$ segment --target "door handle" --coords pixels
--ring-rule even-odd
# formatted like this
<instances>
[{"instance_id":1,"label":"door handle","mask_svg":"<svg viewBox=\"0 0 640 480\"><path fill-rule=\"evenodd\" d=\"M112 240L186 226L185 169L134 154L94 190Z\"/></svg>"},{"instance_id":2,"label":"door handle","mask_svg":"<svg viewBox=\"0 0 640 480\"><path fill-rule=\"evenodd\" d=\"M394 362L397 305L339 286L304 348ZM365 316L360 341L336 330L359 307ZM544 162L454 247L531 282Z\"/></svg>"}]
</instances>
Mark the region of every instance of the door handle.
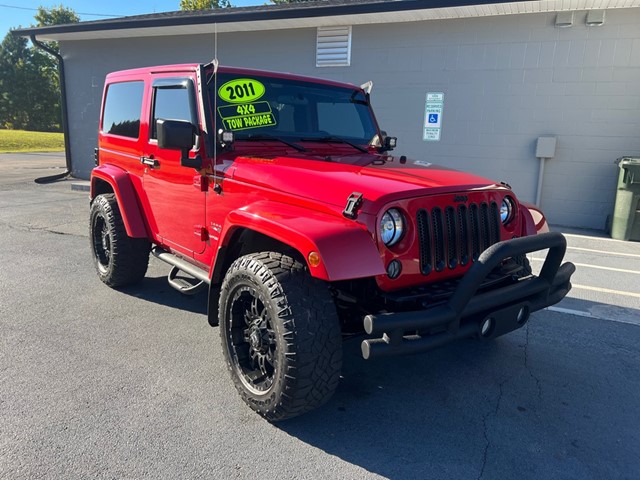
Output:
<instances>
[{"instance_id":1,"label":"door handle","mask_svg":"<svg viewBox=\"0 0 640 480\"><path fill-rule=\"evenodd\" d=\"M155 160L152 154L151 156L147 157L144 156L140 157L140 162L145 165L146 165L152 168L158 168L160 164L159 163L156 159Z\"/></svg>"}]
</instances>

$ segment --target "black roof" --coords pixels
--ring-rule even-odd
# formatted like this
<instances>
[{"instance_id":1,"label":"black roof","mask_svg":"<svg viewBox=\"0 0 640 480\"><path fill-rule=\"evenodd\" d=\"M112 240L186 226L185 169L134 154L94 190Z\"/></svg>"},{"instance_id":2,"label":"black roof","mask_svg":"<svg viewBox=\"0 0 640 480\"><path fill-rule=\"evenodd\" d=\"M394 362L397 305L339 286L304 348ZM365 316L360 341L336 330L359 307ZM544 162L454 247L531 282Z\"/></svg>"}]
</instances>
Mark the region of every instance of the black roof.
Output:
<instances>
[{"instance_id":1,"label":"black roof","mask_svg":"<svg viewBox=\"0 0 640 480\"><path fill-rule=\"evenodd\" d=\"M24 28L11 31L16 35L21 36L70 33L155 27L180 26L220 23L247 22L253 21L306 18L393 12L503 3L509 3L513 0L486 0L482 1L472 0L318 0L296 3L215 9L210 10L166 12L76 23L43 27Z\"/></svg>"}]
</instances>

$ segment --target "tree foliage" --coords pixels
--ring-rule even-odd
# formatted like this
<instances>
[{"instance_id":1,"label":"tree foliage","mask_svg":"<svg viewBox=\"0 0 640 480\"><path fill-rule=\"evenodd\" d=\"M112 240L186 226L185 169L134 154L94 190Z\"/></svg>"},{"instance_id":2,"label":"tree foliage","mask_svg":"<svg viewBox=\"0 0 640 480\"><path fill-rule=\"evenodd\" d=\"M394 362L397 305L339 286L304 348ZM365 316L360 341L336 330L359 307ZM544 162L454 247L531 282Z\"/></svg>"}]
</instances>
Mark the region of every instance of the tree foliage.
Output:
<instances>
[{"instance_id":1,"label":"tree foliage","mask_svg":"<svg viewBox=\"0 0 640 480\"><path fill-rule=\"evenodd\" d=\"M45 8L40 6L37 13L34 17L37 23L36 26L40 27L58 25L80 22L80 19L74 11L63 6L59 5L58 7ZM55 51L60 51L57 42L47 42L47 45Z\"/></svg>"},{"instance_id":2,"label":"tree foliage","mask_svg":"<svg viewBox=\"0 0 640 480\"><path fill-rule=\"evenodd\" d=\"M80 19L74 11L63 6L59 5L58 7L45 8L41 6L38 8L38 12L34 17L39 27L74 23L80 22Z\"/></svg>"},{"instance_id":3,"label":"tree foliage","mask_svg":"<svg viewBox=\"0 0 640 480\"><path fill-rule=\"evenodd\" d=\"M37 131L59 131L60 125L58 84L56 70L51 68L51 62L48 56L29 48L27 40L8 33L5 37L0 47L0 128L7 128Z\"/></svg>"},{"instance_id":4,"label":"tree foliage","mask_svg":"<svg viewBox=\"0 0 640 480\"><path fill-rule=\"evenodd\" d=\"M228 8L232 6L230 0L180 0L180 9L186 11L207 10L211 9L224 8Z\"/></svg>"},{"instance_id":5,"label":"tree foliage","mask_svg":"<svg viewBox=\"0 0 640 480\"><path fill-rule=\"evenodd\" d=\"M5 128L35 131L59 131L61 127L60 112L60 96L57 61L54 57L34 46L30 46L27 39L15 36L9 32L0 45L0 128ZM39 8L35 18L38 26L45 26L78 22L80 18L71 10L61 6L50 9ZM59 46L53 41L46 45L57 52Z\"/></svg>"}]
</instances>

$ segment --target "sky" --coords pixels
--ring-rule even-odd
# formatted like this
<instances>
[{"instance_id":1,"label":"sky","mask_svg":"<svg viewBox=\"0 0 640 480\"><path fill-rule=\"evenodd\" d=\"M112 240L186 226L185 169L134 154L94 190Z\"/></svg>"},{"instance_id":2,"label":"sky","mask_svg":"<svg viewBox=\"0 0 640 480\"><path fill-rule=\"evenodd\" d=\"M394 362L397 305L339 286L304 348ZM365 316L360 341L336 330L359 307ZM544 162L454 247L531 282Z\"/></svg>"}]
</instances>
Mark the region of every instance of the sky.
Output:
<instances>
[{"instance_id":1,"label":"sky","mask_svg":"<svg viewBox=\"0 0 640 480\"><path fill-rule=\"evenodd\" d=\"M84 0L0 0L0 43L9 30L21 27L28 27L35 23L34 17L39 6L48 7L54 7L61 4L65 7L73 9L80 17L82 21L98 20L116 17L172 11L179 11L180 0L111 0L107 2L99 2ZM231 0L232 6L239 6L262 5L268 3L268 0Z\"/></svg>"}]
</instances>

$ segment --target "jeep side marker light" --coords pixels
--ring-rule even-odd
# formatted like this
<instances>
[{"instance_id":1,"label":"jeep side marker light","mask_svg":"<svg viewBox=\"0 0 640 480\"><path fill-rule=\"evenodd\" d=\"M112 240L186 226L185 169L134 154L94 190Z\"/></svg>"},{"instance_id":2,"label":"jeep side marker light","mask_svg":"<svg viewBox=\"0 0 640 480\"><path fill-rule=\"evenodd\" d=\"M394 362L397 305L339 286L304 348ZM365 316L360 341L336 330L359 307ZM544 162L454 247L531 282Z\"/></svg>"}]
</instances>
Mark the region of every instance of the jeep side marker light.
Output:
<instances>
[{"instance_id":1,"label":"jeep side marker light","mask_svg":"<svg viewBox=\"0 0 640 480\"><path fill-rule=\"evenodd\" d=\"M320 257L319 253L313 251L308 254L308 258L309 264L313 267L317 267L320 263Z\"/></svg>"}]
</instances>

